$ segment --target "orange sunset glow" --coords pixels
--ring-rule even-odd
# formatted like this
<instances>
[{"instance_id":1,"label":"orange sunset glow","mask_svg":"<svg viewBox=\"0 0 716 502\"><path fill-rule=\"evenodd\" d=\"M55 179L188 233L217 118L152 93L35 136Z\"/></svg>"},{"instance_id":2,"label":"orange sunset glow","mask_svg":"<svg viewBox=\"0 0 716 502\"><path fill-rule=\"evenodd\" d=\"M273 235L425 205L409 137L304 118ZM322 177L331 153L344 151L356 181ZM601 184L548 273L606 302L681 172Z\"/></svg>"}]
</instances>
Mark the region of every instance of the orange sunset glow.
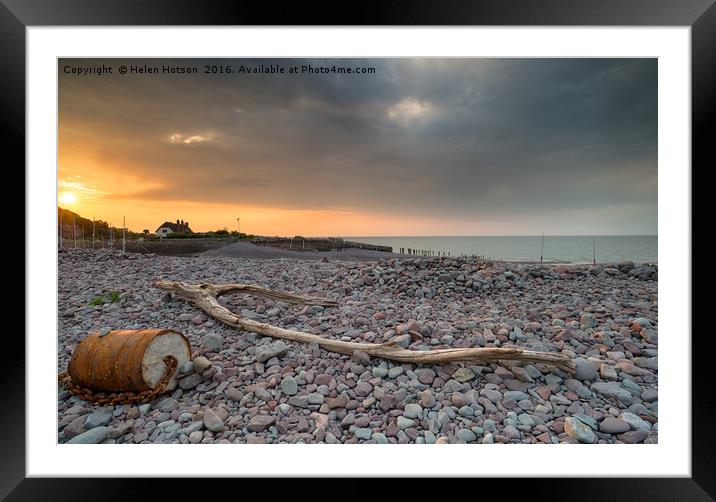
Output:
<instances>
[{"instance_id":1,"label":"orange sunset glow","mask_svg":"<svg viewBox=\"0 0 716 502\"><path fill-rule=\"evenodd\" d=\"M77 76L59 72L58 204L84 217L119 223L124 216L129 230L154 232L162 222L184 219L193 231L236 230L239 217L242 232L263 235L346 236L582 234L603 233L647 234L656 232L656 118L652 116L650 82L655 81L656 64L645 60L464 60L388 59L362 61L377 70L371 75L247 76L238 77L110 74ZM60 66L102 64L103 60L62 60ZM541 89L564 88L557 102Z\"/></svg>"}]
</instances>

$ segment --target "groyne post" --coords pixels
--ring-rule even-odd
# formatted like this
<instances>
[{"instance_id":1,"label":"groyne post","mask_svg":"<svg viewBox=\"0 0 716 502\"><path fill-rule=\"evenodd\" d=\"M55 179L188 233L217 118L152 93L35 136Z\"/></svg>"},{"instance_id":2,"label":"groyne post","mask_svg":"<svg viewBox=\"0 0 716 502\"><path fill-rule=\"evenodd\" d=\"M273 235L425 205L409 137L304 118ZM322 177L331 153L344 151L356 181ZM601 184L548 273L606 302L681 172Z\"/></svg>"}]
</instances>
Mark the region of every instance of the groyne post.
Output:
<instances>
[{"instance_id":1,"label":"groyne post","mask_svg":"<svg viewBox=\"0 0 716 502\"><path fill-rule=\"evenodd\" d=\"M595 242L595 236L593 236L593 265L596 265L596 259Z\"/></svg>"}]
</instances>

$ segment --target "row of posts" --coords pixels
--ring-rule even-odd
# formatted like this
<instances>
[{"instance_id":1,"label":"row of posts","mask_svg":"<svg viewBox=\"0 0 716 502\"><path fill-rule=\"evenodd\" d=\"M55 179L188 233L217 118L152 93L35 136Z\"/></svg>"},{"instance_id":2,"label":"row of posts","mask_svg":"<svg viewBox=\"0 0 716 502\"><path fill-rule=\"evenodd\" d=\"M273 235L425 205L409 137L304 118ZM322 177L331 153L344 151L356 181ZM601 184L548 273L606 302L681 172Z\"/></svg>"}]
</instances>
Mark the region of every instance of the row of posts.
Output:
<instances>
[{"instance_id":1,"label":"row of posts","mask_svg":"<svg viewBox=\"0 0 716 502\"><path fill-rule=\"evenodd\" d=\"M64 225L62 216L60 216L59 233L59 247L64 248L64 240L63 229ZM126 247L126 217L123 217L122 240L122 253L125 253ZM73 236L74 248L77 249L77 232L76 219L74 216L72 225L73 229ZM110 235L109 237L110 245L113 249L114 239L113 228L110 221L109 224L109 230ZM93 218L92 233L92 248L95 249L95 221ZM80 229L80 240L84 242L84 225Z\"/></svg>"},{"instance_id":2,"label":"row of posts","mask_svg":"<svg viewBox=\"0 0 716 502\"><path fill-rule=\"evenodd\" d=\"M406 253L406 249L401 247L399 250L400 254L406 254L413 256L434 257L451 257L450 252L443 252L428 250L417 250L408 248ZM593 236L593 264L596 265L596 236ZM544 262L543 261L544 243L544 234L542 234L540 257L540 263ZM477 257L476 255L472 255L473 258ZM466 254L461 256L467 256ZM482 255L481 258L485 258Z\"/></svg>"},{"instance_id":3,"label":"row of posts","mask_svg":"<svg viewBox=\"0 0 716 502\"><path fill-rule=\"evenodd\" d=\"M429 250L419 250L407 248L407 253L405 248L400 247L399 250L400 254L406 254L413 256L436 257L450 257L452 253L448 252L444 252Z\"/></svg>"}]
</instances>

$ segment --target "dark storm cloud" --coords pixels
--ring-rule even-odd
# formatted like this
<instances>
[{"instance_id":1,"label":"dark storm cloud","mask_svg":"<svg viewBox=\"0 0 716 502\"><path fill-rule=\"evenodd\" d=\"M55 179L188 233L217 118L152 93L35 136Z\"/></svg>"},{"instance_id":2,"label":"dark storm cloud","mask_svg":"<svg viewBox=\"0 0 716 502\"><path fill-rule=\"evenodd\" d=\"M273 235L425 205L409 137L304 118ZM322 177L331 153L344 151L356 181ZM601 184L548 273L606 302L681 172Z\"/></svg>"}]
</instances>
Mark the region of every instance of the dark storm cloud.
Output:
<instances>
[{"instance_id":1,"label":"dark storm cloud","mask_svg":"<svg viewBox=\"0 0 716 502\"><path fill-rule=\"evenodd\" d=\"M646 233L656 233L657 159L657 61L652 59L372 59L368 60L210 60L210 64L246 64L373 66L376 74L365 75L123 76L84 78L60 74L61 143L69 148L81 148L82 142L93 142L85 154L97 160L108 160L139 177L160 181L164 188L136 191L135 198L241 203L290 208L334 208L453 217L468 215L563 213L566 219L572 211L595 211L610 206L636 207L633 216ZM180 64L188 61L141 60L151 65ZM63 59L60 64L92 64L100 61ZM137 64L139 60L112 60L111 64ZM204 61L190 60L199 67Z\"/></svg>"}]
</instances>

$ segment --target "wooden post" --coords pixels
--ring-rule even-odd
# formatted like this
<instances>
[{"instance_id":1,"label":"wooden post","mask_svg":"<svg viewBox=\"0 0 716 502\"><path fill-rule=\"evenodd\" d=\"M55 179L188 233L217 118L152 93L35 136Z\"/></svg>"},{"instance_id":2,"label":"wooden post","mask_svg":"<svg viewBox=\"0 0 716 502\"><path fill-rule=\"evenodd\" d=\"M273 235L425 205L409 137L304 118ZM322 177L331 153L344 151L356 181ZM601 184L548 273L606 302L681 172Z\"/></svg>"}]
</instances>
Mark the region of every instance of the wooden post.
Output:
<instances>
[{"instance_id":1,"label":"wooden post","mask_svg":"<svg viewBox=\"0 0 716 502\"><path fill-rule=\"evenodd\" d=\"M93 216L92 238L92 249L96 248L95 247L95 219Z\"/></svg>"},{"instance_id":2,"label":"wooden post","mask_svg":"<svg viewBox=\"0 0 716 502\"><path fill-rule=\"evenodd\" d=\"M125 241L126 221L126 217L123 216L123 220L122 239L122 252L124 255L125 251Z\"/></svg>"},{"instance_id":3,"label":"wooden post","mask_svg":"<svg viewBox=\"0 0 716 502\"><path fill-rule=\"evenodd\" d=\"M541 249L540 258L540 263L544 262L543 261L543 257L544 239L544 233L542 233Z\"/></svg>"},{"instance_id":4,"label":"wooden post","mask_svg":"<svg viewBox=\"0 0 716 502\"><path fill-rule=\"evenodd\" d=\"M77 218L73 217L73 233L74 247L76 250L77 246L76 229L76 219Z\"/></svg>"},{"instance_id":5,"label":"wooden post","mask_svg":"<svg viewBox=\"0 0 716 502\"><path fill-rule=\"evenodd\" d=\"M593 265L596 265L596 260L595 243L595 236L593 236Z\"/></svg>"}]
</instances>

